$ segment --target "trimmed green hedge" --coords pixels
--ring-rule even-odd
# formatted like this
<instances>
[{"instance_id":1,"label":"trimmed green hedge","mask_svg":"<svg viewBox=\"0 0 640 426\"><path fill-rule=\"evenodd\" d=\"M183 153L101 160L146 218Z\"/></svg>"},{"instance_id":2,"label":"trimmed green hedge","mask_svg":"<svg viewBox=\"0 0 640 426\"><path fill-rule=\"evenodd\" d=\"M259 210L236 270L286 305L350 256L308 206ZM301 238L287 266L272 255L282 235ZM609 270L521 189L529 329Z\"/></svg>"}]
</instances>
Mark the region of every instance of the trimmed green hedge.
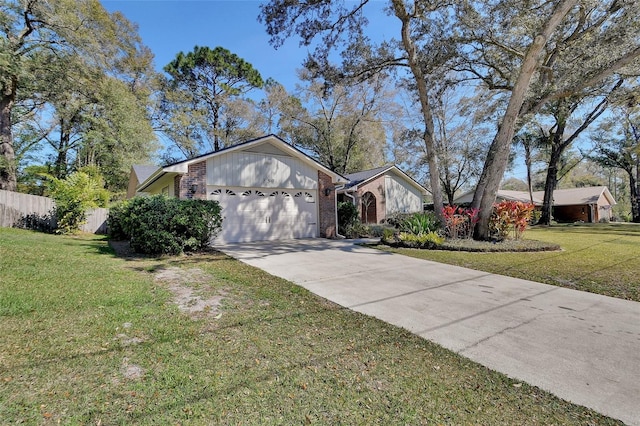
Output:
<instances>
[{"instance_id":1,"label":"trimmed green hedge","mask_svg":"<svg viewBox=\"0 0 640 426\"><path fill-rule=\"evenodd\" d=\"M182 200L158 195L149 197L136 197L111 208L108 220L109 234L112 239L119 240L130 240L131 246L136 252L150 254L177 254L187 251L196 251L207 247L220 230L222 223L221 210L218 201L198 200Z\"/></svg>"}]
</instances>

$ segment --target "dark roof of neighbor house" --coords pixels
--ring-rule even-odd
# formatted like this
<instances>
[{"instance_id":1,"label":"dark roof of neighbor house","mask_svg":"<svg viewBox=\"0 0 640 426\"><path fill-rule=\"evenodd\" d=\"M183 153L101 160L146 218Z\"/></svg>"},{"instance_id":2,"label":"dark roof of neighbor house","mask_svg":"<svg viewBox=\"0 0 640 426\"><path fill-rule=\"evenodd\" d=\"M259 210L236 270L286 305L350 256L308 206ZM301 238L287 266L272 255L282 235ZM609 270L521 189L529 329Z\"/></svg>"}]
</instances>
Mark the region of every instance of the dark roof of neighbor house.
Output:
<instances>
[{"instance_id":1,"label":"dark roof of neighbor house","mask_svg":"<svg viewBox=\"0 0 640 426\"><path fill-rule=\"evenodd\" d=\"M132 168L136 176L138 183L142 183L147 179L155 172L160 168L154 165L133 165Z\"/></svg>"},{"instance_id":2,"label":"dark roof of neighbor house","mask_svg":"<svg viewBox=\"0 0 640 426\"><path fill-rule=\"evenodd\" d=\"M373 169L361 171L354 173L344 175L350 181L345 185L346 189L364 182L385 172L393 167L393 165L384 165L386 166L378 167Z\"/></svg>"}]
</instances>

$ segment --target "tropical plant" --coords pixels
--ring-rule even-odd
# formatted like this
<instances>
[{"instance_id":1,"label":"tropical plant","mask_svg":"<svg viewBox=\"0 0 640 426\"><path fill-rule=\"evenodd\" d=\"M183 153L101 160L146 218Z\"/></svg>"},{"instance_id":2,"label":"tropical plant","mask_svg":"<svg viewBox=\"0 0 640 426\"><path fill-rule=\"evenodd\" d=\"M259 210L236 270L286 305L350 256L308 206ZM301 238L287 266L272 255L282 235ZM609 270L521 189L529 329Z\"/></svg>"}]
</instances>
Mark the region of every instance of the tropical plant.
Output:
<instances>
[{"instance_id":1,"label":"tropical plant","mask_svg":"<svg viewBox=\"0 0 640 426\"><path fill-rule=\"evenodd\" d=\"M467 209L453 205L448 205L443 208L443 216L445 221L444 228L445 235L450 239L467 238L472 238L474 227L479 218L479 209L467 208Z\"/></svg>"},{"instance_id":2,"label":"tropical plant","mask_svg":"<svg viewBox=\"0 0 640 426\"><path fill-rule=\"evenodd\" d=\"M400 232L398 235L398 240L400 245L408 247L417 248L433 248L441 245L445 240L445 239L436 232L431 232L419 234L416 234L404 232Z\"/></svg>"},{"instance_id":3,"label":"tropical plant","mask_svg":"<svg viewBox=\"0 0 640 426\"><path fill-rule=\"evenodd\" d=\"M398 225L401 232L410 233L416 235L421 235L435 232L441 228L441 225L434 212L425 212L421 213L415 213L407 217Z\"/></svg>"},{"instance_id":4,"label":"tropical plant","mask_svg":"<svg viewBox=\"0 0 640 426\"><path fill-rule=\"evenodd\" d=\"M511 232L515 240L521 239L531 219L534 209L534 205L530 203L525 203L517 201L506 201L506 200L494 205L494 209L491 217L490 226L493 235L500 239L507 238Z\"/></svg>"}]
</instances>

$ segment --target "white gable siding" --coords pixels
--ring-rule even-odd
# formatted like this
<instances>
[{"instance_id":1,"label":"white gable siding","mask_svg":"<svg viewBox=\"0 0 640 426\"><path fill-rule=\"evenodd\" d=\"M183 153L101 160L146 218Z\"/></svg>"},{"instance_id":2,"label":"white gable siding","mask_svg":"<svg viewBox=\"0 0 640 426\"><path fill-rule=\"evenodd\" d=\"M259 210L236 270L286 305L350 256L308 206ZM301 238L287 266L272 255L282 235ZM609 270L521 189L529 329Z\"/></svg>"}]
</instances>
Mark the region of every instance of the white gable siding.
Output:
<instances>
[{"instance_id":1,"label":"white gable siding","mask_svg":"<svg viewBox=\"0 0 640 426\"><path fill-rule=\"evenodd\" d=\"M255 153L244 151L237 151L207 159L207 184L218 186L278 188L317 189L317 170L306 164L297 158L263 153Z\"/></svg>"},{"instance_id":2,"label":"white gable siding","mask_svg":"<svg viewBox=\"0 0 640 426\"><path fill-rule=\"evenodd\" d=\"M415 212L419 212L423 210L422 194L418 189L409 184L404 180L392 175L385 175L385 188L386 214L387 216L397 212L408 213Z\"/></svg>"}]
</instances>

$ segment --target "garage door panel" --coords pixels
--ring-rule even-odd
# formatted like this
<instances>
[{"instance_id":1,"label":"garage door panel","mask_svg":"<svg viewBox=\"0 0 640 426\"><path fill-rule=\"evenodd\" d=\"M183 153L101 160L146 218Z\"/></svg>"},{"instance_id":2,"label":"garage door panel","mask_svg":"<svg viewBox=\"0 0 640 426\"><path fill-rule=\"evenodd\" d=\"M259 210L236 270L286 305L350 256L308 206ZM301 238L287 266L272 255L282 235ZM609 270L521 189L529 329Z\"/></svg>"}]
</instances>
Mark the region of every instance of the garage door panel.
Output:
<instances>
[{"instance_id":1,"label":"garage door panel","mask_svg":"<svg viewBox=\"0 0 640 426\"><path fill-rule=\"evenodd\" d=\"M248 189L220 188L212 188L209 192L209 199L219 201L222 208L223 222L222 229L215 242L240 242L317 237L317 205L315 201L315 191L306 190L302 191L296 190L288 191L256 188Z\"/></svg>"}]
</instances>

